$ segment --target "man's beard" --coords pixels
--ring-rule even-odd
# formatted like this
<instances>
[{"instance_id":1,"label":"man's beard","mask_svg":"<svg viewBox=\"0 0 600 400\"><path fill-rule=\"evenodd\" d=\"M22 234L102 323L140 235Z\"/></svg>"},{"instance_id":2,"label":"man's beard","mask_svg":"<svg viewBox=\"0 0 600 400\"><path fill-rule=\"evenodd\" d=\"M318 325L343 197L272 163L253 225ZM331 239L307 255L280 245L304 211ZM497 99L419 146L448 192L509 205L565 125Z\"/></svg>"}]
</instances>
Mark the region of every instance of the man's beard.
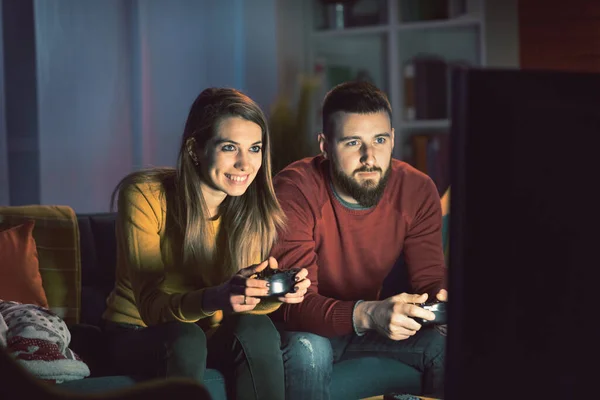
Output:
<instances>
[{"instance_id":1,"label":"man's beard","mask_svg":"<svg viewBox=\"0 0 600 400\"><path fill-rule=\"evenodd\" d=\"M391 163L376 185L373 180L365 180L362 184L355 180L353 176L360 172L382 172L381 168L375 167L371 168L364 166L354 171L352 176L348 176L342 171L338 169L336 163L332 159L331 167L334 181L344 192L352 197L363 207L368 208L376 206L383 194L391 171Z\"/></svg>"}]
</instances>

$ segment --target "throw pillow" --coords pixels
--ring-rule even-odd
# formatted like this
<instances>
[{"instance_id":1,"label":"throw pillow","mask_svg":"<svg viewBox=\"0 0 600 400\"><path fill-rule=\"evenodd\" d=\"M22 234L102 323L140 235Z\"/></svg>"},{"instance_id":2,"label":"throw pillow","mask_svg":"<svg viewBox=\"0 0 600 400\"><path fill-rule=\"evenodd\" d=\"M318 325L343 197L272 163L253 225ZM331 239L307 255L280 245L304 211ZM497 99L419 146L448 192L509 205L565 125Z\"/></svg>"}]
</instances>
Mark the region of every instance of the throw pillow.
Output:
<instances>
[{"instance_id":1,"label":"throw pillow","mask_svg":"<svg viewBox=\"0 0 600 400\"><path fill-rule=\"evenodd\" d=\"M0 299L8 301L14 301L27 304L33 304L48 308L46 295L42 283L42 279L39 271L37 250L35 241L32 235L34 224L33 220L0 232L0 275Z\"/></svg>"}]
</instances>

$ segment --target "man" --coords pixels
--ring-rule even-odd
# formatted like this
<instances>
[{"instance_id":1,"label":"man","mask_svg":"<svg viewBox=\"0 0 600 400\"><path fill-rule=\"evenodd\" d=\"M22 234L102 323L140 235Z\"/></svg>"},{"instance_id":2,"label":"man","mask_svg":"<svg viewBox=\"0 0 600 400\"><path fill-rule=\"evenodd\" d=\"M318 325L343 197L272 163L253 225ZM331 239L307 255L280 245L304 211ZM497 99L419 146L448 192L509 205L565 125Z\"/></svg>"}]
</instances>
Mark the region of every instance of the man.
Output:
<instances>
[{"instance_id":1,"label":"man","mask_svg":"<svg viewBox=\"0 0 600 400\"><path fill-rule=\"evenodd\" d=\"M286 332L282 332L282 338L286 376L286 398L328 399L332 364L350 357L379 355L397 359L422 371L424 395L443 396L445 342L442 330L423 328L415 319L433 320L435 315L417 305L433 298L446 302L445 278L446 274L442 244L442 218L440 200L435 184L430 178L403 162L393 159L394 131L391 126L391 108L385 93L367 82L346 82L332 89L323 101L323 131L318 137L322 155L294 162L277 175L274 181L277 196L288 218L288 227L271 253L283 268L307 268L312 284L302 304L283 306L278 315L283 321ZM382 283L402 253L405 258L411 293L402 293L386 299L378 299Z\"/></svg>"}]
</instances>

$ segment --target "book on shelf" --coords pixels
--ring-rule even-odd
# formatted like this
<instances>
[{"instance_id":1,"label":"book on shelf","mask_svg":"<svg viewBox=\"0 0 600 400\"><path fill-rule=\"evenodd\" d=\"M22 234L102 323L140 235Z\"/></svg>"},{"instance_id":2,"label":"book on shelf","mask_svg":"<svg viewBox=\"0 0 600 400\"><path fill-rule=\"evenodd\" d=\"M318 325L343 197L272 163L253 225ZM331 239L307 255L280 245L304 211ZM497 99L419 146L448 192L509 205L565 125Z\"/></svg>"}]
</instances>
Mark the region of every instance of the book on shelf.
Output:
<instances>
[{"instance_id":1,"label":"book on shelf","mask_svg":"<svg viewBox=\"0 0 600 400\"><path fill-rule=\"evenodd\" d=\"M403 66L404 106L404 119L408 121L421 120L429 120L446 119L448 116L448 63L441 57L433 55L419 55L407 61Z\"/></svg>"},{"instance_id":2,"label":"book on shelf","mask_svg":"<svg viewBox=\"0 0 600 400\"><path fill-rule=\"evenodd\" d=\"M457 68L468 68L472 66L468 60L458 59L448 61L439 56L422 54L418 55L404 63L402 72L403 86L403 117L405 121L443 120L449 117L450 90L449 86L451 71Z\"/></svg>"},{"instance_id":3,"label":"book on shelf","mask_svg":"<svg viewBox=\"0 0 600 400\"><path fill-rule=\"evenodd\" d=\"M448 0L399 0L399 5L398 9L399 15L399 20L402 22L411 22L447 19L449 18L449 4Z\"/></svg>"},{"instance_id":4,"label":"book on shelf","mask_svg":"<svg viewBox=\"0 0 600 400\"><path fill-rule=\"evenodd\" d=\"M412 154L409 161L412 166L431 177L435 183L439 194L442 195L450 185L450 153L449 132L437 132L431 133L414 134L410 137L411 151Z\"/></svg>"}]
</instances>

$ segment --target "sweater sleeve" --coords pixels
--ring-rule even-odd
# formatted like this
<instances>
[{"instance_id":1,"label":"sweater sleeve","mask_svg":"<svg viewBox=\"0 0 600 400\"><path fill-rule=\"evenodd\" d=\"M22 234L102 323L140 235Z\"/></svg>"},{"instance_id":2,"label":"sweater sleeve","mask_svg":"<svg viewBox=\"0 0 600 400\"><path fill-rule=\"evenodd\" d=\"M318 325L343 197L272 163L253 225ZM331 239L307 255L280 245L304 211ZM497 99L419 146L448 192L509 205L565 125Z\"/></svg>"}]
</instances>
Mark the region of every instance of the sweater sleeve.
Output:
<instances>
[{"instance_id":1,"label":"sweater sleeve","mask_svg":"<svg viewBox=\"0 0 600 400\"><path fill-rule=\"evenodd\" d=\"M446 269L443 250L442 231L442 207L436 186L430 178L426 177L421 186L417 190L419 202L415 206L415 211L410 221L403 248L412 290L416 293L428 293L431 301L439 290L446 287Z\"/></svg>"},{"instance_id":2,"label":"sweater sleeve","mask_svg":"<svg viewBox=\"0 0 600 400\"><path fill-rule=\"evenodd\" d=\"M164 287L165 267L162 260L160 230L163 223L163 214L160 202L155 193L150 190L142 190L138 185L122 188L119 194L119 212L117 222L117 236L119 245L126 259L127 271L132 287L137 307L141 317L145 324L150 326L169 321L195 322L215 313L205 313L202 309L202 305L198 304L198 311L192 315L182 315L181 305L185 292L175 292L172 288Z\"/></svg>"},{"instance_id":3,"label":"sweater sleeve","mask_svg":"<svg viewBox=\"0 0 600 400\"><path fill-rule=\"evenodd\" d=\"M342 301L327 297L319 294L318 269L317 256L313 234L316 220L315 214L303 192L290 178L280 176L274 182L278 199L288 219L288 228L281 232L277 243L270 254L278 260L280 268L285 269L294 268L306 268L311 284L303 302L298 304L283 304L279 314L282 318L288 330L310 332L327 337L333 337L353 333L353 312L356 301Z\"/></svg>"}]
</instances>

